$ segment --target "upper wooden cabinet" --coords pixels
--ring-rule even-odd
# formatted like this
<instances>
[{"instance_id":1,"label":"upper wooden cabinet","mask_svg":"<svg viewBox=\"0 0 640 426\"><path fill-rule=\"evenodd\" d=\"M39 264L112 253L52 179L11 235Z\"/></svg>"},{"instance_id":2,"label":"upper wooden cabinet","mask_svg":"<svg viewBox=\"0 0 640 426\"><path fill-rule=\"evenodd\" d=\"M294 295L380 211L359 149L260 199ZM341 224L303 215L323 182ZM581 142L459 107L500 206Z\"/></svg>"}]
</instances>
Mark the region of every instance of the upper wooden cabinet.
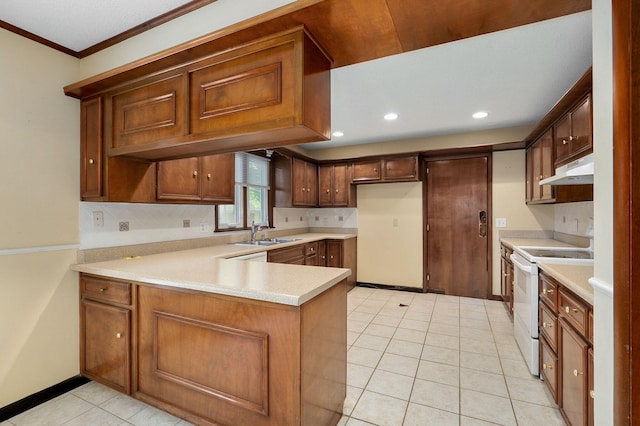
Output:
<instances>
[{"instance_id":1,"label":"upper wooden cabinet","mask_svg":"<svg viewBox=\"0 0 640 426\"><path fill-rule=\"evenodd\" d=\"M235 153L223 154L174 160L161 161L157 163L158 184L157 189L157 200L190 201L200 201L219 204L233 204L235 192Z\"/></svg>"},{"instance_id":2,"label":"upper wooden cabinet","mask_svg":"<svg viewBox=\"0 0 640 426\"><path fill-rule=\"evenodd\" d=\"M318 193L318 169L316 164L294 157L287 157L277 154L272 157L271 161L274 175L273 180L273 185L275 188L275 207L314 207L317 205Z\"/></svg>"},{"instance_id":3,"label":"upper wooden cabinet","mask_svg":"<svg viewBox=\"0 0 640 426\"><path fill-rule=\"evenodd\" d=\"M350 167L346 162L341 164L327 164L318 166L318 205L321 207L351 207L355 206L355 187L351 186Z\"/></svg>"},{"instance_id":4,"label":"upper wooden cabinet","mask_svg":"<svg viewBox=\"0 0 640 426\"><path fill-rule=\"evenodd\" d=\"M296 144L330 139L330 72L331 60L301 25L290 30L222 50L204 57L193 57L190 49L183 52L183 63L170 67L163 71L145 74L142 65L140 71L131 75L132 80L113 87L98 85L94 79L88 79L86 86L101 89L95 95L103 97L104 110L91 111L92 124L85 120L88 129L104 128L104 141L109 157L124 157L155 161ZM66 93L86 92L77 84ZM103 79L110 81L110 74Z\"/></svg>"},{"instance_id":5,"label":"upper wooden cabinet","mask_svg":"<svg viewBox=\"0 0 640 426\"><path fill-rule=\"evenodd\" d=\"M555 167L558 167L583 156L593 151L592 122L592 108L591 95L589 94L583 99L570 111L554 125L555 139Z\"/></svg>"},{"instance_id":6,"label":"upper wooden cabinet","mask_svg":"<svg viewBox=\"0 0 640 426\"><path fill-rule=\"evenodd\" d=\"M353 162L352 182L357 184L363 183L400 182L409 181L416 181L420 180L418 155L403 157L396 157L368 160L361 160Z\"/></svg>"},{"instance_id":7,"label":"upper wooden cabinet","mask_svg":"<svg viewBox=\"0 0 640 426\"><path fill-rule=\"evenodd\" d=\"M92 98L81 103L81 142L80 153L81 163L80 167L81 173L81 198L90 198L101 197L103 193L102 176L102 160L103 156L102 149L102 123L101 119L102 115L102 97Z\"/></svg>"},{"instance_id":8,"label":"upper wooden cabinet","mask_svg":"<svg viewBox=\"0 0 640 426\"><path fill-rule=\"evenodd\" d=\"M555 195L555 187L548 185L539 185L539 181L548 178L554 174L554 148L553 131L550 129L531 145L527 151L527 185L530 185L527 191L528 197L527 202L533 203L549 201L553 199Z\"/></svg>"}]
</instances>

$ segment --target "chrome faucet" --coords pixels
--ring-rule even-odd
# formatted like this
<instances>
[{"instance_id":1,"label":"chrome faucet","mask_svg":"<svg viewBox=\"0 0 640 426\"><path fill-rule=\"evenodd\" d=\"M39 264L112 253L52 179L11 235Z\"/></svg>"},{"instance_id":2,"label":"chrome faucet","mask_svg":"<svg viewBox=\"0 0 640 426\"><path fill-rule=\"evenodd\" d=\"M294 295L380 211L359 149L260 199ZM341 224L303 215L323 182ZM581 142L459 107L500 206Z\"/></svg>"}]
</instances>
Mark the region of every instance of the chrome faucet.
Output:
<instances>
[{"instance_id":1,"label":"chrome faucet","mask_svg":"<svg viewBox=\"0 0 640 426\"><path fill-rule=\"evenodd\" d=\"M250 242L253 243L256 241L255 236L256 238L256 233L264 229L262 225L256 225L254 220L253 222L252 220L251 227L251 235Z\"/></svg>"}]
</instances>

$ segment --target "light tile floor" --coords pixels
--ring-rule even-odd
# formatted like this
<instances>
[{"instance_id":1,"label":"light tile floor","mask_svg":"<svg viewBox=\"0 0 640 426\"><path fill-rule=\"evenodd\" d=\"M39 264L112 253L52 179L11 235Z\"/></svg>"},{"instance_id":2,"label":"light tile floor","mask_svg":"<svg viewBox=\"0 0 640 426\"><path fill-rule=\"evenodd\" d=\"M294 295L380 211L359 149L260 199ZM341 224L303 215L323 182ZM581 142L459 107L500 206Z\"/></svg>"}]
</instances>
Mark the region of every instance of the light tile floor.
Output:
<instances>
[{"instance_id":1,"label":"light tile floor","mask_svg":"<svg viewBox=\"0 0 640 426\"><path fill-rule=\"evenodd\" d=\"M446 296L357 287L348 294L348 340L347 397L339 426L378 425L529 425L564 425L563 421L544 383L529 374L512 334L512 324L501 302ZM0 426L119 425L151 426L156 425L186 426L190 423L98 384L92 382L4 422Z\"/></svg>"}]
</instances>

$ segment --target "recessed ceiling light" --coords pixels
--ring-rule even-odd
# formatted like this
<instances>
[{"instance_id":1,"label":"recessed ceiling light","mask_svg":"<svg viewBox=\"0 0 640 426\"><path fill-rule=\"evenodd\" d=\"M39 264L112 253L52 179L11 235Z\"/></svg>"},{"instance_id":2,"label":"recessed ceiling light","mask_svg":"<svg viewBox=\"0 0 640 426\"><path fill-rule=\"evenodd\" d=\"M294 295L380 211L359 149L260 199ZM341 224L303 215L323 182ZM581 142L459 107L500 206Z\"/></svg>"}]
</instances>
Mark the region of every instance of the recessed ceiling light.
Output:
<instances>
[{"instance_id":1,"label":"recessed ceiling light","mask_svg":"<svg viewBox=\"0 0 640 426\"><path fill-rule=\"evenodd\" d=\"M344 133L340 131L336 131L331 134L335 137L340 137L344 136Z\"/></svg>"},{"instance_id":2,"label":"recessed ceiling light","mask_svg":"<svg viewBox=\"0 0 640 426\"><path fill-rule=\"evenodd\" d=\"M474 113L472 116L473 118L478 119L486 118L489 115L488 112L482 111L481 111Z\"/></svg>"},{"instance_id":3,"label":"recessed ceiling light","mask_svg":"<svg viewBox=\"0 0 640 426\"><path fill-rule=\"evenodd\" d=\"M384 119L390 121L395 120L398 118L398 114L396 113L388 113L384 115Z\"/></svg>"}]
</instances>

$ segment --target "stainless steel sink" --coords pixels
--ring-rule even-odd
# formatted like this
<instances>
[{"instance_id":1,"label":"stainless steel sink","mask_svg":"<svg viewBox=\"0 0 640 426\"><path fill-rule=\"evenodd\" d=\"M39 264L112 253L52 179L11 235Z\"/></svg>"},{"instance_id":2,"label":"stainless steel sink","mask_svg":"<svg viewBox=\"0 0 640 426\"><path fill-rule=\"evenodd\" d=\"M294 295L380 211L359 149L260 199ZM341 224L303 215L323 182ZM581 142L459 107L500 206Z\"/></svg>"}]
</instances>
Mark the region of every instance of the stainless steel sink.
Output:
<instances>
[{"instance_id":1,"label":"stainless steel sink","mask_svg":"<svg viewBox=\"0 0 640 426\"><path fill-rule=\"evenodd\" d=\"M275 238L273 239L264 240L248 241L244 241L232 243L236 245L247 246L270 246L283 243L292 242L301 240L297 238Z\"/></svg>"}]
</instances>

